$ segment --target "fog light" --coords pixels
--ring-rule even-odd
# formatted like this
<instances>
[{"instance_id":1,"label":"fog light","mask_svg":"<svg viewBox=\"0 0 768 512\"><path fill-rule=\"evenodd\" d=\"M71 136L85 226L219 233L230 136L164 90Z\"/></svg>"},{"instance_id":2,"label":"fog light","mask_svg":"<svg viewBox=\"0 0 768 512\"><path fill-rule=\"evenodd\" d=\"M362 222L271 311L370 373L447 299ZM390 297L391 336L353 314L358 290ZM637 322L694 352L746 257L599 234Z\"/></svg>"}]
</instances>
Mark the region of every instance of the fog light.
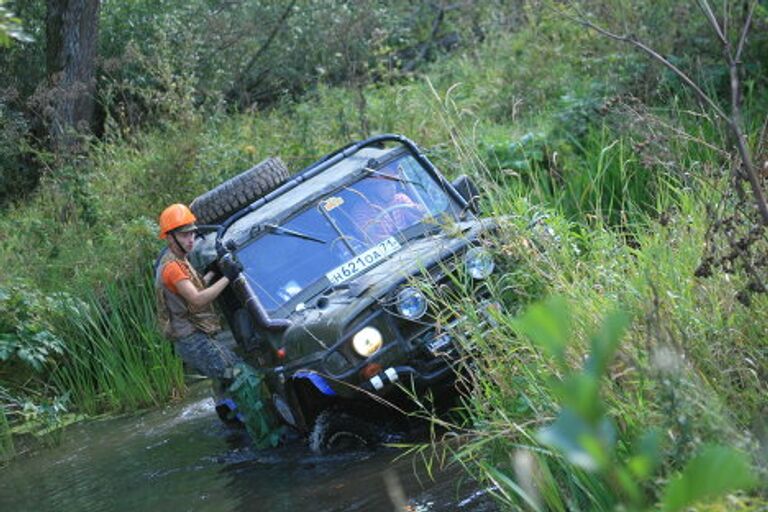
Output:
<instances>
[{"instance_id":1,"label":"fog light","mask_svg":"<svg viewBox=\"0 0 768 512\"><path fill-rule=\"evenodd\" d=\"M411 287L407 287L400 291L397 296L397 310L402 316L408 319L414 320L423 316L427 309L427 300L422 292L417 289Z\"/></svg>"},{"instance_id":2,"label":"fog light","mask_svg":"<svg viewBox=\"0 0 768 512\"><path fill-rule=\"evenodd\" d=\"M369 357L377 352L381 348L383 340L380 331L373 327L368 326L362 329L355 334L352 339L352 345L354 349L360 356Z\"/></svg>"},{"instance_id":3,"label":"fog light","mask_svg":"<svg viewBox=\"0 0 768 512\"><path fill-rule=\"evenodd\" d=\"M496 266L490 253L482 248L476 247L469 250L465 256L465 264L467 271L472 278L480 280L487 278L493 271Z\"/></svg>"}]
</instances>

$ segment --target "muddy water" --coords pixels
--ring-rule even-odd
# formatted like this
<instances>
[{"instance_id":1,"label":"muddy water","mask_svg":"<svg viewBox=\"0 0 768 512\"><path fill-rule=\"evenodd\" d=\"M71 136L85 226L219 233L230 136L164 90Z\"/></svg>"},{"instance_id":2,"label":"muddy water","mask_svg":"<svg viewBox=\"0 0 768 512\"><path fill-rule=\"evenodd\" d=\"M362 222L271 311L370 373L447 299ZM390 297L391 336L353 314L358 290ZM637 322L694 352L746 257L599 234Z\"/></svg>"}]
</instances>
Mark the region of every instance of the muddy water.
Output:
<instances>
[{"instance_id":1,"label":"muddy water","mask_svg":"<svg viewBox=\"0 0 768 512\"><path fill-rule=\"evenodd\" d=\"M390 449L330 456L316 456L298 441L286 447L261 451L252 450L241 432L228 429L219 423L204 387L197 387L187 402L139 415L85 423L67 429L60 446L20 457L0 470L0 511L124 511L151 510L174 511L233 511L240 510L321 512L340 511L489 511L496 510L490 495L467 480L459 468L437 471L431 480L420 462L407 457L397 458L401 452Z\"/></svg>"}]
</instances>

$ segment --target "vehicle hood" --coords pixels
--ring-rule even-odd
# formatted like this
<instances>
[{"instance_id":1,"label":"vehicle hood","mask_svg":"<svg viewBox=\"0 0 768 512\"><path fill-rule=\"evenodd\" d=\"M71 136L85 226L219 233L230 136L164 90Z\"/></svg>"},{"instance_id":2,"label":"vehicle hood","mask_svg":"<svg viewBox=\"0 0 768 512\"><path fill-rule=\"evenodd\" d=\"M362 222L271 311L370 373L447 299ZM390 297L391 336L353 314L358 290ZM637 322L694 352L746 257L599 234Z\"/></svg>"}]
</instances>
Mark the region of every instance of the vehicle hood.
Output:
<instances>
[{"instance_id":1,"label":"vehicle hood","mask_svg":"<svg viewBox=\"0 0 768 512\"><path fill-rule=\"evenodd\" d=\"M309 348L307 344L328 348L334 344L359 321L374 303L383 301L398 286L443 262L450 261L455 254L460 253L483 233L495 226L495 222L490 219L460 222L449 230L411 241L390 257L365 273L343 284L332 287L288 316L291 325L285 333L283 340L287 346L305 346L304 354Z\"/></svg>"}]
</instances>

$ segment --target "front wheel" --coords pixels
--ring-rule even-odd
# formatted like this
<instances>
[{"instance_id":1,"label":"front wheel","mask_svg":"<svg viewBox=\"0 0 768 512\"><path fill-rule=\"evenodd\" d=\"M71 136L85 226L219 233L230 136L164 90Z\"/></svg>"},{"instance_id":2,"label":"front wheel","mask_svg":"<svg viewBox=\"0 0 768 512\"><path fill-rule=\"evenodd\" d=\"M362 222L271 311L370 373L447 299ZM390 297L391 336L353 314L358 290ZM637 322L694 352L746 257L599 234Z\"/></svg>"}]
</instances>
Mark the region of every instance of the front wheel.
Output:
<instances>
[{"instance_id":1,"label":"front wheel","mask_svg":"<svg viewBox=\"0 0 768 512\"><path fill-rule=\"evenodd\" d=\"M373 427L368 421L349 413L331 409L322 412L317 418L309 437L309 446L314 453L325 454L367 449L372 449L378 444L378 437Z\"/></svg>"}]
</instances>

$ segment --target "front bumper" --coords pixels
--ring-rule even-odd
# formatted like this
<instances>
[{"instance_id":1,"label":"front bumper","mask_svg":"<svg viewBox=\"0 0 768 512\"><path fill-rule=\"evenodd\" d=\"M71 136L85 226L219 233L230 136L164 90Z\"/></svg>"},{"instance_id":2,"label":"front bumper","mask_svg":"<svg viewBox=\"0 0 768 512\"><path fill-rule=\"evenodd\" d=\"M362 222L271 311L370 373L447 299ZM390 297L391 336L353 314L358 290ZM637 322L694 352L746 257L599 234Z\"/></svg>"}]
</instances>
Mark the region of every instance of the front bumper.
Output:
<instances>
[{"instance_id":1,"label":"front bumper","mask_svg":"<svg viewBox=\"0 0 768 512\"><path fill-rule=\"evenodd\" d=\"M461 362L463 354L471 351L471 347L467 347L465 342L457 340L457 335L466 341L468 333L462 326L468 321L467 316L460 316L439 329L433 324L427 324L403 337L402 331L393 327L392 332L397 332L397 337L372 356L340 371L336 372L329 368L329 364L318 362L317 370L309 370L316 376L312 379L317 389L326 395L333 395L345 398L356 398L362 391L365 395L372 393L382 395L388 393L395 384L405 382L417 388L442 386L449 384L454 380L456 368ZM472 327L482 332L493 326L493 320L489 310L498 308L498 302L486 301L479 305L483 320ZM379 368L374 375L364 377L365 369L374 366ZM307 378L308 372L302 369L295 373L294 377ZM319 387L315 381L322 377L323 385ZM333 355L329 354L324 359L325 363ZM394 323L393 318L385 318L389 322Z\"/></svg>"}]
</instances>

